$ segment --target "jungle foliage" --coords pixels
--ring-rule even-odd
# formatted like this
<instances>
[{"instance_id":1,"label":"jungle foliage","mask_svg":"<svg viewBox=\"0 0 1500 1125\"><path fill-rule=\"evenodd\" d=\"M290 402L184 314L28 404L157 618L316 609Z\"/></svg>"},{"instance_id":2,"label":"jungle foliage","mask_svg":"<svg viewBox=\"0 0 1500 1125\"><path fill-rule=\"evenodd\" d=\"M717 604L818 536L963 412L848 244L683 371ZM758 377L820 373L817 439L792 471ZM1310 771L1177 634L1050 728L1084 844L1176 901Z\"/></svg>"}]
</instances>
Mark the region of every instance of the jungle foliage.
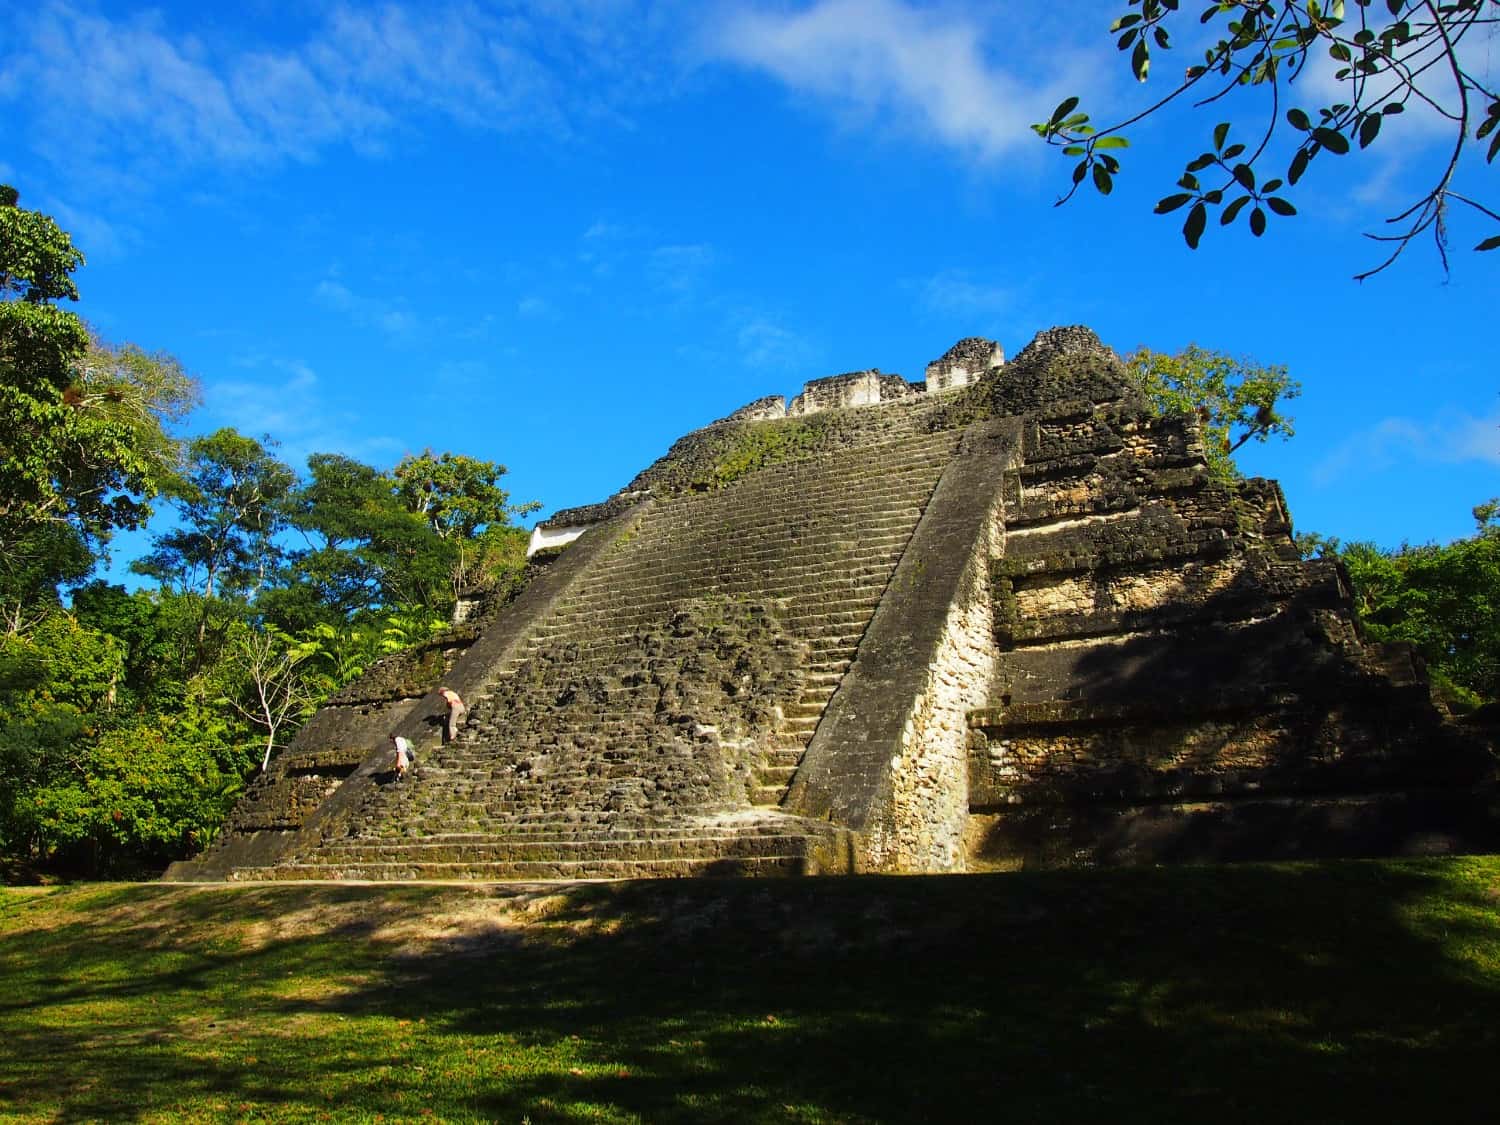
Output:
<instances>
[{"instance_id":1,"label":"jungle foliage","mask_svg":"<svg viewBox=\"0 0 1500 1125\"><path fill-rule=\"evenodd\" d=\"M176 432L198 398L197 383L168 355L103 342L64 304L80 297L72 276L84 257L50 217L20 208L18 192L0 187L0 855L7 865L97 874L150 870L208 844L246 782L320 703L382 656L427 639L447 625L458 593L477 588L513 593L524 571L526 534L510 522L537 505L511 505L499 463L428 450L384 471L339 454L314 453L302 474L276 457L276 442L226 429L185 439ZM151 584L134 591L91 578L114 531L140 527L164 503L177 517L129 567Z\"/></svg>"},{"instance_id":2,"label":"jungle foliage","mask_svg":"<svg viewBox=\"0 0 1500 1125\"><path fill-rule=\"evenodd\" d=\"M1240 475L1232 455L1249 441L1265 442L1274 434L1285 440L1294 435L1294 419L1284 411L1283 404L1301 394L1301 386L1282 365L1264 365L1249 359L1240 359L1191 344L1181 352L1171 355L1140 347L1125 358L1128 373L1151 405L1160 413L1193 413L1201 423L1210 471L1221 480L1237 479Z\"/></svg>"},{"instance_id":3,"label":"jungle foliage","mask_svg":"<svg viewBox=\"0 0 1500 1125\"><path fill-rule=\"evenodd\" d=\"M1340 558L1350 575L1363 625L1373 640L1410 642L1425 660L1436 684L1459 711L1500 700L1500 518L1500 498L1475 507L1476 534L1446 545L1429 544L1385 550L1369 542L1344 543L1316 535L1298 536L1303 554Z\"/></svg>"}]
</instances>

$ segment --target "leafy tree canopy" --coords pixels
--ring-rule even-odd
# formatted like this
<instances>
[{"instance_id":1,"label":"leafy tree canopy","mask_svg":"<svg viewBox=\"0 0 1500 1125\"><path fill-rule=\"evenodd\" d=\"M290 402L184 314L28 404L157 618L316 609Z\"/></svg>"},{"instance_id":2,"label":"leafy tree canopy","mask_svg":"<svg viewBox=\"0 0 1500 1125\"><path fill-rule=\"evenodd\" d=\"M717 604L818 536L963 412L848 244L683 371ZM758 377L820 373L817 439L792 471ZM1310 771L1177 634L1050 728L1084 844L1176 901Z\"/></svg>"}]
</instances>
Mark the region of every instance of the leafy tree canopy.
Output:
<instances>
[{"instance_id":1,"label":"leafy tree canopy","mask_svg":"<svg viewBox=\"0 0 1500 1125\"><path fill-rule=\"evenodd\" d=\"M180 419L196 398L196 386L173 359L131 346L113 347L91 336L80 317L52 302L78 299L71 273L84 261L68 235L49 217L19 208L15 190L0 187L0 550L8 551L45 524L67 523L90 544L102 542L117 528L138 527L150 513L149 500L169 481L175 467L177 445L165 427Z\"/></svg>"},{"instance_id":2,"label":"leafy tree canopy","mask_svg":"<svg viewBox=\"0 0 1500 1125\"><path fill-rule=\"evenodd\" d=\"M185 470L171 485L170 496L182 525L154 537L151 554L131 564L133 570L180 590L200 589L204 597L246 595L268 582L280 554L274 539L285 524L285 505L295 483L295 474L259 441L225 427L208 436L196 438L188 444Z\"/></svg>"},{"instance_id":3,"label":"leafy tree canopy","mask_svg":"<svg viewBox=\"0 0 1500 1125\"><path fill-rule=\"evenodd\" d=\"M1479 171L1463 159L1469 148L1482 148L1487 164L1500 155L1500 95L1493 84L1485 42L1500 19L1500 0L1217 0L1192 6L1213 40L1176 85L1141 111L1098 126L1071 96L1033 130L1076 162L1064 203L1086 182L1109 195L1129 141L1125 131L1180 99L1191 98L1194 108L1228 118L1228 106L1259 100L1251 121L1216 120L1208 147L1187 163L1176 189L1155 205L1158 215L1187 209L1182 236L1196 249L1213 213L1225 227L1243 217L1255 237L1266 232L1270 216L1291 217L1297 212L1289 197L1311 167L1381 142L1383 125L1409 111L1425 115L1445 128L1452 142L1427 173L1427 190L1389 220L1387 232L1368 235L1390 249L1382 261L1356 276L1361 280L1391 265L1414 239L1430 234L1446 268L1448 219L1455 205L1500 225L1500 216L1459 181ZM1137 81L1147 82L1155 53L1170 50L1173 37L1193 28L1177 0L1128 0L1128 9L1111 27ZM1303 100L1301 93L1317 94L1312 77L1327 69L1340 92L1327 105ZM1492 233L1474 247L1481 252L1500 248L1500 233Z\"/></svg>"},{"instance_id":4,"label":"leafy tree canopy","mask_svg":"<svg viewBox=\"0 0 1500 1125\"><path fill-rule=\"evenodd\" d=\"M539 509L540 503L532 502L511 506L508 493L497 482L508 470L498 463L445 452L436 456L429 450L420 455L406 457L396 467L393 474L397 494L407 509L423 517L440 538L471 538L485 526L505 526L513 516L523 516Z\"/></svg>"},{"instance_id":5,"label":"leafy tree canopy","mask_svg":"<svg viewBox=\"0 0 1500 1125\"><path fill-rule=\"evenodd\" d=\"M428 452L404 458L389 474L342 455L316 454L308 459L308 477L287 497L288 522L309 545L291 554L285 586L265 592L259 604L280 626L295 632L320 623L332 625L360 614L404 606L447 615L457 591L478 582L510 583L524 564L524 533L509 525L512 518L538 509L538 503L513 504L499 482L507 470L502 464L461 455Z\"/></svg>"},{"instance_id":6,"label":"leafy tree canopy","mask_svg":"<svg viewBox=\"0 0 1500 1125\"><path fill-rule=\"evenodd\" d=\"M1374 640L1410 642L1427 662L1436 682L1462 706L1500 700L1500 523L1495 522L1500 505L1500 498L1475 507L1476 535L1447 545L1402 546L1388 551L1366 542L1342 544L1336 539L1311 534L1297 537L1304 556L1337 557L1348 570L1363 625Z\"/></svg>"},{"instance_id":7,"label":"leafy tree canopy","mask_svg":"<svg viewBox=\"0 0 1500 1125\"><path fill-rule=\"evenodd\" d=\"M1191 345L1175 356L1140 347L1126 357L1127 370L1154 407L1163 413L1182 412L1197 414L1202 425L1210 471L1223 480L1240 476L1231 455L1250 440L1264 442L1274 434L1286 439L1294 435L1293 418L1284 412L1283 403L1300 395L1301 388L1283 365L1265 365Z\"/></svg>"}]
</instances>

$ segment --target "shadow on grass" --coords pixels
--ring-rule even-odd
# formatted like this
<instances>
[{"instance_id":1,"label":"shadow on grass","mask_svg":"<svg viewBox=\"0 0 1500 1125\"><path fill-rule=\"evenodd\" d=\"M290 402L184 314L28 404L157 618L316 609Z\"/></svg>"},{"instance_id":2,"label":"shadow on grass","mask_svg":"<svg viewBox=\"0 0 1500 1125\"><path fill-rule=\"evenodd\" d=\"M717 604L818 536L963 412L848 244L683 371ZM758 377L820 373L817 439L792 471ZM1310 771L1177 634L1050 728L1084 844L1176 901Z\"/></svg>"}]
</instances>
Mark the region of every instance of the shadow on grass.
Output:
<instances>
[{"instance_id":1,"label":"shadow on grass","mask_svg":"<svg viewBox=\"0 0 1500 1125\"><path fill-rule=\"evenodd\" d=\"M79 896L70 920L6 934L0 966L21 988L0 1001L8 1057L0 1065L0 1110L75 1118L355 1114L487 1120L785 1121L1131 1121L1214 1120L1373 1121L1493 1121L1500 982L1500 860L1459 860L779 882L649 882L532 889L275 887L231 892L134 888ZM248 942L225 924L275 926L315 903L323 920L304 936ZM421 942L402 929L415 917L431 922ZM445 913L468 919L444 931Z\"/></svg>"}]
</instances>

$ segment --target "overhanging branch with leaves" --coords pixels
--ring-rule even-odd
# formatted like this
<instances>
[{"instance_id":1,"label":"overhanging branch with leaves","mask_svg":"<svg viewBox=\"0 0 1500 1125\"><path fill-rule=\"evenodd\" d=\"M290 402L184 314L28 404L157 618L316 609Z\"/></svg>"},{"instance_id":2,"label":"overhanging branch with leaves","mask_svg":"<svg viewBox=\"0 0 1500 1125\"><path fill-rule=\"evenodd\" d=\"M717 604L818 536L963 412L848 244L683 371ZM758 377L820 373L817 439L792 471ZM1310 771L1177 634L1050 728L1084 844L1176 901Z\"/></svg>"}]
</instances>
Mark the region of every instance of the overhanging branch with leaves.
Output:
<instances>
[{"instance_id":1,"label":"overhanging branch with leaves","mask_svg":"<svg viewBox=\"0 0 1500 1125\"><path fill-rule=\"evenodd\" d=\"M1483 147L1486 167L1500 154L1500 95L1466 60L1475 39L1500 23L1500 0L1326 0L1218 0L1203 7L1198 22L1219 25L1219 37L1176 87L1144 109L1108 126L1096 127L1076 96L1065 99L1048 120L1031 128L1074 161L1070 187L1057 203L1066 203L1087 182L1108 195L1121 168L1120 152L1130 146L1125 131L1177 101L1191 97L1194 108L1207 108L1244 89L1263 93L1263 118L1248 140L1231 139L1234 123L1222 120L1212 128L1212 147L1186 163L1176 191L1156 203L1158 215L1187 209L1182 234L1189 247L1197 249L1215 210L1221 226L1233 225L1243 214L1254 237L1265 233L1271 215L1290 218L1298 212L1286 193L1300 183L1314 160L1326 154L1341 157L1379 143L1384 123L1414 108L1434 116L1452 134L1452 144L1433 169L1424 193L1386 221L1388 230L1366 234L1390 251L1374 266L1355 275L1361 281L1391 266L1414 240L1430 235L1447 271L1450 210L1457 204L1500 225L1500 214L1457 185L1467 148ZM1148 81L1154 53L1171 49L1170 27L1182 19L1179 0L1129 0L1130 10L1110 27L1138 82ZM1290 104L1294 84L1327 56L1342 99L1310 109ZM1296 143L1282 176L1262 176L1274 139L1290 130ZM1475 251L1500 249L1500 232L1480 240Z\"/></svg>"}]
</instances>

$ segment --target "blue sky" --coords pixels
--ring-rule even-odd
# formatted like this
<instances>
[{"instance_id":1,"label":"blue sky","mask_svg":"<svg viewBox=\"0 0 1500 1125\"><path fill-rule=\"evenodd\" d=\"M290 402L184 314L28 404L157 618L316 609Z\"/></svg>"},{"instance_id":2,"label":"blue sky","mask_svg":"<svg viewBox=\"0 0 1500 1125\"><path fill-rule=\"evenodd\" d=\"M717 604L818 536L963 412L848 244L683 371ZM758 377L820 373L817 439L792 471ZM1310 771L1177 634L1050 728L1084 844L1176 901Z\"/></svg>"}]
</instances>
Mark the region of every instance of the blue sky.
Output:
<instances>
[{"instance_id":1,"label":"blue sky","mask_svg":"<svg viewBox=\"0 0 1500 1125\"><path fill-rule=\"evenodd\" d=\"M794 394L806 379L873 366L913 378L962 335L993 336L1012 354L1047 326L1083 322L1115 348L1205 346L1287 365L1304 384L1294 440L1246 450L1242 467L1283 481L1298 528L1391 545L1467 535L1472 505L1500 492L1500 385L1491 342L1500 256L1465 252L1486 233L1455 217L1451 275L1426 245L1362 285L1350 277L1377 259L1361 234L1404 205L1445 142L1419 115L1368 153L1319 160L1292 197L1301 212L1256 241L1244 228L1211 231L1196 254L1182 246L1179 219L1149 213L1213 128L1214 116L1165 115L1135 130L1115 192L1053 207L1069 167L1025 128L1071 92L1093 107L1137 105L1161 84L1135 85L1106 30L1124 3L911 3L904 0L456 3L55 4L43 0L8 13L0 32L0 178L69 228L88 257L79 309L107 338L173 352L202 380L206 399L188 429L270 433L294 465L314 451L340 451L382 466L428 447L503 461L515 500L541 500L546 511L605 498L684 433L766 393ZM1185 65L1187 54L1158 61L1159 75Z\"/></svg>"}]
</instances>

